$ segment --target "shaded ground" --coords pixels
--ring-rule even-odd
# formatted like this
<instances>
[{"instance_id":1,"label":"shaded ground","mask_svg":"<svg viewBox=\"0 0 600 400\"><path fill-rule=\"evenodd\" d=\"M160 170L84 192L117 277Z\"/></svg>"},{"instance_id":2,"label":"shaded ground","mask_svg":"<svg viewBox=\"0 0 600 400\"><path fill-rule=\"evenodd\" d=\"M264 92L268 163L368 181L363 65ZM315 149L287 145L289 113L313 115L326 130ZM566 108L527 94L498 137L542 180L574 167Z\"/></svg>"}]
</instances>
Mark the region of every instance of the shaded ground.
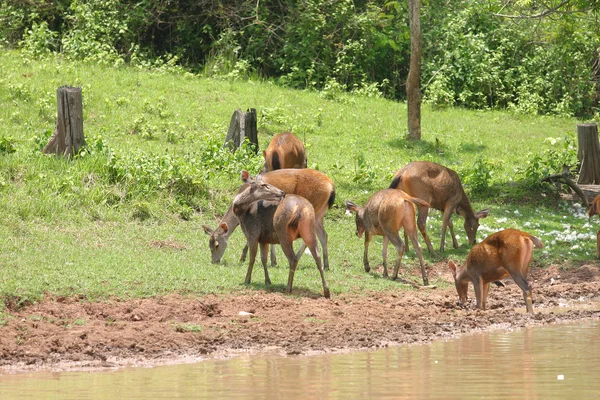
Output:
<instances>
[{"instance_id":1,"label":"shaded ground","mask_svg":"<svg viewBox=\"0 0 600 400\"><path fill-rule=\"evenodd\" d=\"M334 295L331 301L321 298L296 297L260 291L249 291L244 295L207 296L197 299L173 295L160 298L92 303L72 298L48 298L40 303L12 311L7 323L0 327L0 373L11 371L110 368L128 365L153 365L227 356L242 351L267 351L285 354L304 354L381 347L395 344L425 342L470 332L600 318L600 269L595 265L583 265L568 271L552 266L543 270L533 268L529 277L534 289L534 315L525 314L521 291L510 279L505 288L490 288L489 311L459 308L454 287L352 295ZM451 278L444 262L429 268L430 277L439 276L448 282ZM413 276L420 276L416 269Z\"/></svg>"}]
</instances>

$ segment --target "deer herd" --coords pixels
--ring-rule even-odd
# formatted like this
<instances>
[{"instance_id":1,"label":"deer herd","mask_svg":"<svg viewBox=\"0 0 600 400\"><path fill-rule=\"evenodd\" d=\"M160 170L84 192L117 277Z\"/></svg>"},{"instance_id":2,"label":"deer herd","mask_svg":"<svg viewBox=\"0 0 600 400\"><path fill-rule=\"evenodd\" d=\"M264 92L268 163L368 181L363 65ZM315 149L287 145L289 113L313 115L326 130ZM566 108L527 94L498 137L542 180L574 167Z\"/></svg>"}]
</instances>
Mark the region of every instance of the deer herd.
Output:
<instances>
[{"instance_id":1,"label":"deer herd","mask_svg":"<svg viewBox=\"0 0 600 400\"><path fill-rule=\"evenodd\" d=\"M396 249L397 255L391 279L397 280L402 257L408 246L409 237L418 256L424 285L428 286L428 278L417 234L417 226L430 252L434 251L426 229L429 207L443 212L440 252L444 251L446 230L449 228L454 248L458 247L451 216L456 213L464 218L464 226L469 243L473 246L463 266L459 267L453 261L449 261L449 268L453 275L460 304L466 304L469 281L473 285L477 308L485 310L489 284L510 276L523 292L527 312L533 312L531 287L526 278L534 249L543 247L542 242L536 237L516 229L507 229L492 234L476 245L476 235L480 220L488 215L490 209L474 212L457 172L433 162L417 161L408 164L395 174L389 187L373 194L363 207L346 200L347 210L355 214L356 234L360 239L364 234L364 270L370 272L368 250L371 239L376 235L383 236L383 276L388 278L387 259L387 248L390 241ZM263 172L252 178L246 170L241 172L242 183L231 205L215 230L203 224L204 231L210 236L209 245L213 263L219 263L226 249L229 237L239 224L247 240L239 261L245 261L249 248L250 254L245 283L249 285L257 253L259 248L265 276L265 284L271 284L267 268L268 248L271 243L271 265L276 265L274 244L280 244L289 264L287 292L291 293L295 271L299 260L307 247L314 259L321 277L324 296L330 299L330 292L325 279L324 270L329 270L328 239L324 226L324 216L334 202L336 194L334 183L325 173L308 168L304 144L293 133L285 132L274 136L264 153L265 165ZM600 195L589 210L589 217L600 212ZM303 242L299 250L294 252L292 244L299 237ZM597 254L600 258L600 231L598 231ZM400 228L404 228L404 242L399 235ZM317 239L321 245L322 259L317 244Z\"/></svg>"}]
</instances>

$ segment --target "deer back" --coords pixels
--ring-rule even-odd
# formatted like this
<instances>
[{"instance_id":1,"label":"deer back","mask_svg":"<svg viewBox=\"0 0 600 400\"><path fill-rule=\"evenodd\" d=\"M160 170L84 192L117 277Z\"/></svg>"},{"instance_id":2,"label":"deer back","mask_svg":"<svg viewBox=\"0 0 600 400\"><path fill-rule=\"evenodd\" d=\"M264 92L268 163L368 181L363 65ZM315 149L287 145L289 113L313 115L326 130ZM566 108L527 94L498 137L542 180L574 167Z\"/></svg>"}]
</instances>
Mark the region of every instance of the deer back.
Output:
<instances>
[{"instance_id":1,"label":"deer back","mask_svg":"<svg viewBox=\"0 0 600 400\"><path fill-rule=\"evenodd\" d=\"M430 204L430 207L443 211L449 202L457 206L464 198L468 201L464 192L460 179L455 171L433 162L421 161L416 161L408 164L395 174L390 187L403 190L409 195L423 200Z\"/></svg>"},{"instance_id":2,"label":"deer back","mask_svg":"<svg viewBox=\"0 0 600 400\"><path fill-rule=\"evenodd\" d=\"M485 283L494 281L505 278L510 274L516 273L525 276L527 275L530 262L534 248L542 248L543 244L538 238L525 232L515 229L507 229L495 233L489 236L471 249L466 262L466 274L472 277L481 276Z\"/></svg>"},{"instance_id":3,"label":"deer back","mask_svg":"<svg viewBox=\"0 0 600 400\"><path fill-rule=\"evenodd\" d=\"M294 194L303 197L311 203L315 211L316 219L322 219L328 209L332 206L335 199L335 186L332 180L324 173L313 169L282 169L261 174L256 178L262 180L282 190L288 194Z\"/></svg>"},{"instance_id":4,"label":"deer back","mask_svg":"<svg viewBox=\"0 0 600 400\"><path fill-rule=\"evenodd\" d=\"M264 152L263 154L265 159L265 171L270 171L289 168L306 168L307 164L306 153L304 145L300 139L291 132L286 132L275 135Z\"/></svg>"}]
</instances>

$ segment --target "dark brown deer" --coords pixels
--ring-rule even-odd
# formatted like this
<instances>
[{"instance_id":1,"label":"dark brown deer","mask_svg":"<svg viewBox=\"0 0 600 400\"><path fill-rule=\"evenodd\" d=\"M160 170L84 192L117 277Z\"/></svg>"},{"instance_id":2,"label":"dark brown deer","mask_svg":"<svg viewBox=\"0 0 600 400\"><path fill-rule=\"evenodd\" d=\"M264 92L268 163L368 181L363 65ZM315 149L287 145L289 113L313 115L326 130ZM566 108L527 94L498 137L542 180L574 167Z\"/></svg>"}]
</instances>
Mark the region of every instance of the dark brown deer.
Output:
<instances>
[{"instance_id":1,"label":"dark brown deer","mask_svg":"<svg viewBox=\"0 0 600 400\"><path fill-rule=\"evenodd\" d=\"M305 147L301 140L291 132L284 132L274 136L267 148L263 153L265 162L264 172L276 170L280 169L293 168L299 169L307 167L307 161Z\"/></svg>"},{"instance_id":2,"label":"dark brown deer","mask_svg":"<svg viewBox=\"0 0 600 400\"><path fill-rule=\"evenodd\" d=\"M310 169L282 169L261 174L256 179L275 186L288 194L294 194L304 197L313 205L315 212L316 232L322 247L324 267L329 270L327 243L327 234L324 228L324 215L333 204L335 199L335 186L332 180L325 174L319 171ZM231 206L215 230L203 224L204 231L210 236L209 243L213 264L220 261L226 249L228 239L238 224ZM245 246L241 260L244 261L247 250ZM274 265L273 254L271 260ZM229 227L225 231L224 226ZM245 187L241 186L240 191Z\"/></svg>"},{"instance_id":3,"label":"dark brown deer","mask_svg":"<svg viewBox=\"0 0 600 400\"><path fill-rule=\"evenodd\" d=\"M595 215L600 215L600 195L597 195L593 200L589 210L588 213L589 218L593 217ZM597 233L597 244L596 257L600 259L600 230L598 230Z\"/></svg>"},{"instance_id":4,"label":"dark brown deer","mask_svg":"<svg viewBox=\"0 0 600 400\"><path fill-rule=\"evenodd\" d=\"M315 232L315 213L312 204L302 197L294 195L287 195L281 190L263 181L252 179L246 171L242 171L241 178L246 185L236 196L232 205L235 214L246 237L250 252L249 264L245 280L245 285L250 283L258 248L260 244L261 258L265 275L265 284L271 285L267 267L267 249L269 244L280 244L289 262L289 274L287 288L287 292L291 293L295 271L300 257L304 248L308 247L317 265L322 281L325 298L330 298L330 292L325 280L323 269L317 246L317 240ZM304 245L296 255L293 250L293 243L297 238L302 238Z\"/></svg>"},{"instance_id":5,"label":"dark brown deer","mask_svg":"<svg viewBox=\"0 0 600 400\"><path fill-rule=\"evenodd\" d=\"M430 206L424 201L410 196L404 192L394 189L386 189L377 192L371 196L363 208L350 201L346 201L347 208L356 214L356 235L360 238L364 232L365 237L363 262L366 273L370 271L368 256L368 248L373 235L383 235L383 248L382 253L383 257L384 277L388 277L387 264L387 247L389 241L395 246L398 254L393 273L392 279L396 281L405 246L398 233L400 228L404 228L404 232L411 240L419 258L424 285L429 285L421 249L418 242L415 218L416 212L413 204L424 207Z\"/></svg>"},{"instance_id":6,"label":"dark brown deer","mask_svg":"<svg viewBox=\"0 0 600 400\"><path fill-rule=\"evenodd\" d=\"M532 257L534 248L543 248L542 242L537 238L525 232L515 229L505 229L489 236L471 249L465 264L462 268L458 268L453 261L448 262L452 272L461 305L466 304L469 281L473 284L477 303L477 308L485 310L490 283L510 276L521 289L526 305L527 312L533 313L532 300L532 290L527 278L529 267Z\"/></svg>"},{"instance_id":7,"label":"dark brown deer","mask_svg":"<svg viewBox=\"0 0 600 400\"><path fill-rule=\"evenodd\" d=\"M472 208L470 202L463 189L460 179L455 171L433 162L417 161L408 164L396 173L389 188L400 189L413 196L425 201L433 208L443 212L440 252L444 252L446 230L449 226L454 248L459 247L453 229L452 216L454 212L465 218L464 227L470 244L474 245L476 241L476 236L479 225L479 219L484 218L489 214L489 208L475 213ZM418 216L417 225L426 243L429 253L434 251L426 231L426 223L428 215L429 207L418 205Z\"/></svg>"}]
</instances>

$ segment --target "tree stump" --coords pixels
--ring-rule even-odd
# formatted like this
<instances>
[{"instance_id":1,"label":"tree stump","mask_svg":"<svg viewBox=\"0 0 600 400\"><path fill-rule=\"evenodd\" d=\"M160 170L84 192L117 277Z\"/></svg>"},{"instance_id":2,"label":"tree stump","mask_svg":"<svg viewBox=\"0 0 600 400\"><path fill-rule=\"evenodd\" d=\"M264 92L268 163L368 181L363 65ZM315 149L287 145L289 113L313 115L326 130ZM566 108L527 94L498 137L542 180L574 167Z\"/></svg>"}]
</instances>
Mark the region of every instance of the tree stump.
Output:
<instances>
[{"instance_id":1,"label":"tree stump","mask_svg":"<svg viewBox=\"0 0 600 400\"><path fill-rule=\"evenodd\" d=\"M230 124L225 141L224 146L234 150L240 147L246 137L253 146L255 152L258 152L258 139L257 124L256 109L252 108L245 113L244 113L239 109L235 110L232 116Z\"/></svg>"},{"instance_id":2,"label":"tree stump","mask_svg":"<svg viewBox=\"0 0 600 400\"><path fill-rule=\"evenodd\" d=\"M578 144L578 158L581 165L578 184L600 184L600 145L598 137L598 129L596 124L577 124Z\"/></svg>"},{"instance_id":3,"label":"tree stump","mask_svg":"<svg viewBox=\"0 0 600 400\"><path fill-rule=\"evenodd\" d=\"M81 147L85 145L85 140L83 130L82 88L78 87L61 86L57 90L57 117L53 134L50 140L43 150L43 153L60 155L70 157L78 153Z\"/></svg>"}]
</instances>

